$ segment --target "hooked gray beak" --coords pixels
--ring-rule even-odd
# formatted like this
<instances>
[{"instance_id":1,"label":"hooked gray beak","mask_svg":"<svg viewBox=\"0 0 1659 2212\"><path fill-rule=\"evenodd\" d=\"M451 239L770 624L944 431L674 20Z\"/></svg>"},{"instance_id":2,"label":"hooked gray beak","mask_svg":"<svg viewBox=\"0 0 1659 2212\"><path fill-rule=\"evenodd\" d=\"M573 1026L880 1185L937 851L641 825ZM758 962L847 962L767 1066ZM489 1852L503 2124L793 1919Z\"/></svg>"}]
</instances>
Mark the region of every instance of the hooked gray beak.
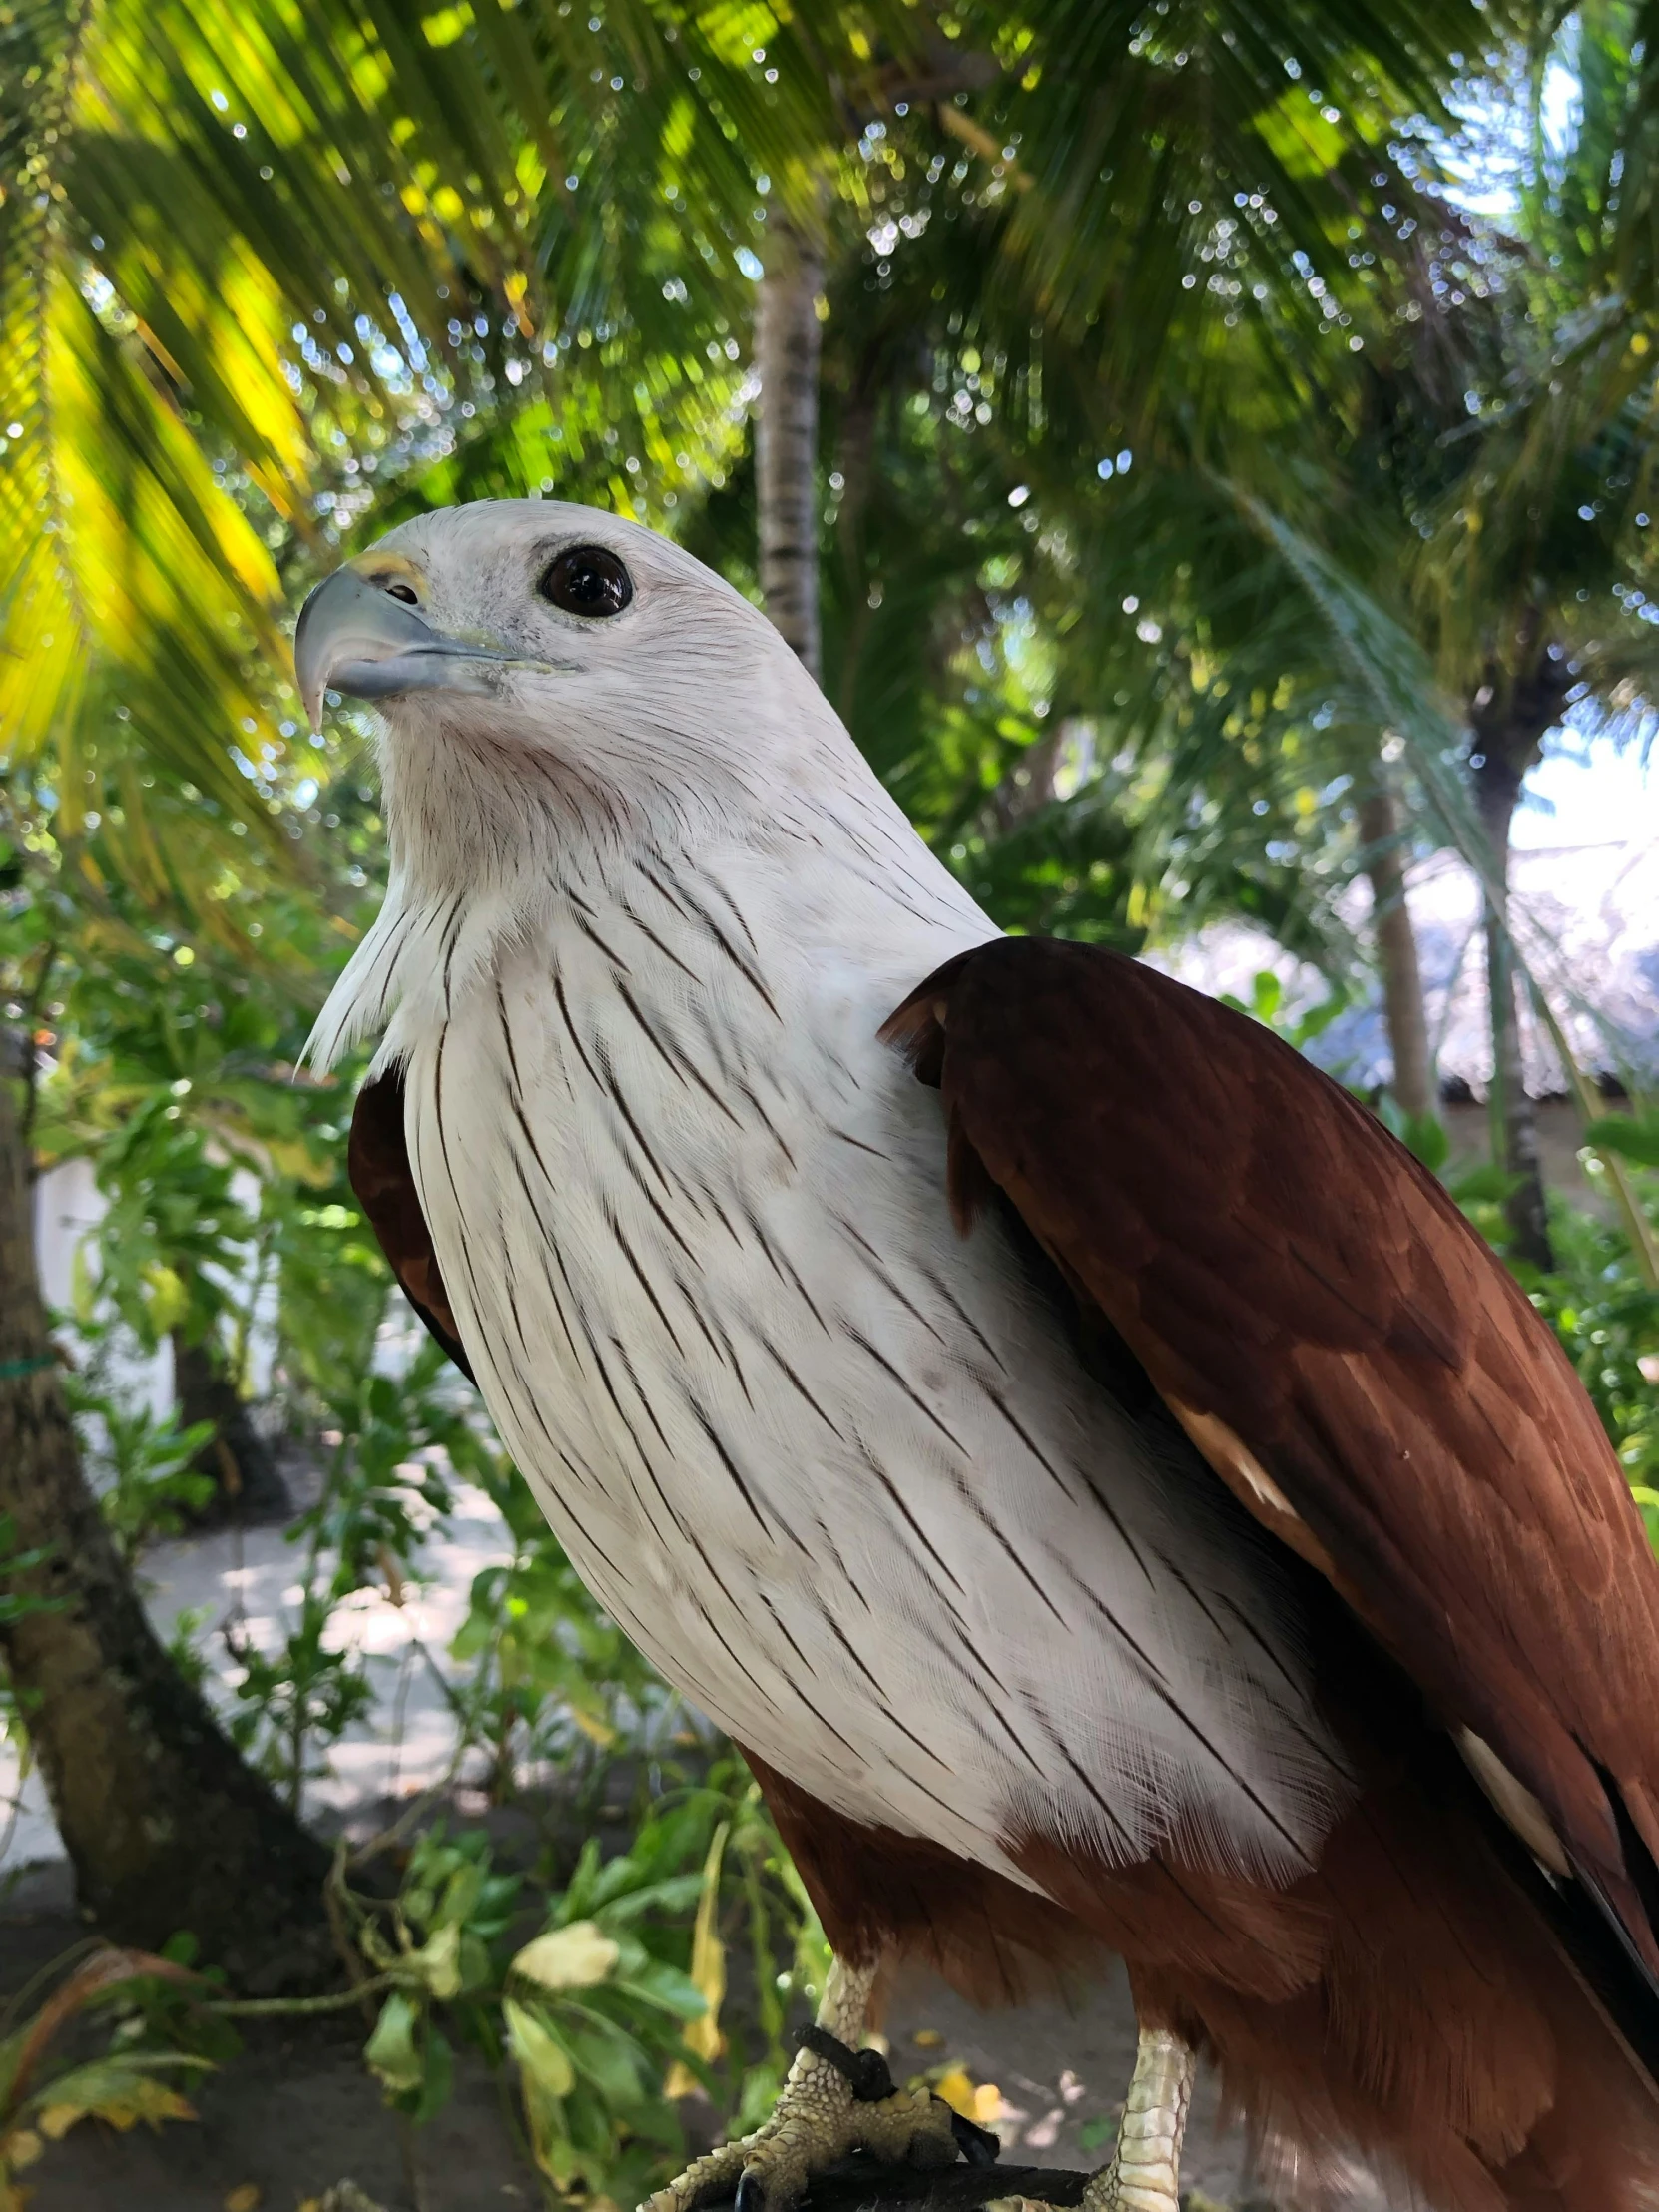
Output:
<instances>
[{"instance_id":1,"label":"hooked gray beak","mask_svg":"<svg viewBox=\"0 0 1659 2212\"><path fill-rule=\"evenodd\" d=\"M319 730L324 694L329 688L361 699L376 700L416 690L486 690L481 664L517 666L552 672L560 665L507 652L492 640L441 633L424 620L415 603L422 579L413 564L397 555L371 553L341 567L312 591L300 611L294 638L295 679L312 730Z\"/></svg>"}]
</instances>

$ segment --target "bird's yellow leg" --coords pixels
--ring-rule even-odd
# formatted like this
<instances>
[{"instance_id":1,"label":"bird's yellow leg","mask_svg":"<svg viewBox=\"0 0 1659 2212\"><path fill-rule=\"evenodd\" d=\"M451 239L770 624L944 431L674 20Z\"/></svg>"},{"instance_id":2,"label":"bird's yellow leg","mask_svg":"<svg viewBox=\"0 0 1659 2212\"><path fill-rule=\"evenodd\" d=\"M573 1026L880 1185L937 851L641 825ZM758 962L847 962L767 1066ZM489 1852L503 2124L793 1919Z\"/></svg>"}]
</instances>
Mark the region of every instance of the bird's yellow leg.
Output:
<instances>
[{"instance_id":1,"label":"bird's yellow leg","mask_svg":"<svg viewBox=\"0 0 1659 2212\"><path fill-rule=\"evenodd\" d=\"M1111 2161L1088 2180L1079 2212L1179 2212L1178 2182L1180 2155L1196 2071L1195 2053L1185 2041L1165 2028L1141 2028L1136 2062ZM998 2199L1001 2206L1022 2205L1039 2212L1034 2199Z\"/></svg>"},{"instance_id":2,"label":"bird's yellow leg","mask_svg":"<svg viewBox=\"0 0 1659 2212\"><path fill-rule=\"evenodd\" d=\"M1142 2028L1139 2038L1136 2063L1111 2162L1090 2181L1083 2199L1083 2212L1178 2212L1178 2180L1180 2156L1196 2071L1195 2055L1190 2046L1167 2028Z\"/></svg>"},{"instance_id":3,"label":"bird's yellow leg","mask_svg":"<svg viewBox=\"0 0 1659 2212\"><path fill-rule=\"evenodd\" d=\"M815 2023L817 2049L806 2042L794 2060L772 2115L759 2129L700 2158L674 2181L648 2198L639 2212L696 2212L696 2208L733 2195L737 2212L785 2212L800 2199L812 2177L858 2148L883 2160L926 2168L948 2166L961 2151L988 2163L994 2138L964 2122L930 2092L895 2089L879 2052L860 2049L875 1967L855 1967L833 1958Z\"/></svg>"}]
</instances>

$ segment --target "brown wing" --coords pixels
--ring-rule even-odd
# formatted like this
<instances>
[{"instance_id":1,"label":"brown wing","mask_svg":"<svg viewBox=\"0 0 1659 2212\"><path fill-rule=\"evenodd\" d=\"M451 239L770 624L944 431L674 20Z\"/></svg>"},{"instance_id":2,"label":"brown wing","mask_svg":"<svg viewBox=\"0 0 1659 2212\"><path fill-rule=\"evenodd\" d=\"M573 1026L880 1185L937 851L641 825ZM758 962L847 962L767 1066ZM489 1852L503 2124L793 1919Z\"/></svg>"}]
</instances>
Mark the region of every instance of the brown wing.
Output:
<instances>
[{"instance_id":1,"label":"brown wing","mask_svg":"<svg viewBox=\"0 0 1659 2212\"><path fill-rule=\"evenodd\" d=\"M348 1178L402 1290L429 1332L469 1380L476 1380L460 1340L409 1165L404 1128L404 1085L400 1071L371 1080L359 1093L354 1109L348 1149Z\"/></svg>"},{"instance_id":2,"label":"brown wing","mask_svg":"<svg viewBox=\"0 0 1659 2212\"><path fill-rule=\"evenodd\" d=\"M1517 1827L1532 1821L1541 1858L1570 1861L1653 1973L1659 1876L1659 1572L1613 1450L1561 1348L1510 1277L1428 1173L1356 1101L1263 1027L1127 958L1083 945L1010 938L951 961L910 996L886 1027L942 1095L949 1116L951 1200L964 1229L987 1179L1002 1189L1075 1287L1104 1313L1209 1461L1259 1519L1312 1561L1414 1678Z\"/></svg>"}]
</instances>

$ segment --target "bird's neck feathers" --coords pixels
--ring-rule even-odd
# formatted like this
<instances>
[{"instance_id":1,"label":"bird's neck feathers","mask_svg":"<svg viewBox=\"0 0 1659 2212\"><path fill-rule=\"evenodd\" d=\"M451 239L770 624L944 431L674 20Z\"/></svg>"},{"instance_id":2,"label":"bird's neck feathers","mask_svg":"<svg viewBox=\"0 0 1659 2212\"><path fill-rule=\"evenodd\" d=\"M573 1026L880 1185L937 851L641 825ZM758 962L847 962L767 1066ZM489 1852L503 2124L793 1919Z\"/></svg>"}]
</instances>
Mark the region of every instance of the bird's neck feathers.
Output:
<instances>
[{"instance_id":1,"label":"bird's neck feathers","mask_svg":"<svg viewBox=\"0 0 1659 2212\"><path fill-rule=\"evenodd\" d=\"M546 942L611 910L661 906L652 928L672 938L676 898L696 913L712 900L735 916L752 956L778 973L779 993L789 994L785 970L850 969L895 998L950 953L995 934L994 926L919 838L825 705L825 730L807 729L784 777L728 749L716 766L681 753L641 767L642 747L630 750L624 776L602 754L576 767L516 742L510 726L456 736L433 712L401 714L395 738L380 747L390 865L385 904L331 991L306 1048L311 1063L326 1069L366 1037L383 1035L377 1066L399 1059L514 948Z\"/></svg>"}]
</instances>

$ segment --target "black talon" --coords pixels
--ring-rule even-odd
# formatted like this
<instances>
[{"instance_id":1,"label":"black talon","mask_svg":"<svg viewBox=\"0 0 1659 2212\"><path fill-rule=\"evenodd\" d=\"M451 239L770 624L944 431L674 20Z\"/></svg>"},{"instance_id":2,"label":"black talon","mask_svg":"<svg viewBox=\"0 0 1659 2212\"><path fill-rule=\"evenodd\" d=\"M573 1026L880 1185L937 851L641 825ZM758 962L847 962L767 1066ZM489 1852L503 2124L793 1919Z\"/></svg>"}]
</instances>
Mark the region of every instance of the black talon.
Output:
<instances>
[{"instance_id":1,"label":"black talon","mask_svg":"<svg viewBox=\"0 0 1659 2212\"><path fill-rule=\"evenodd\" d=\"M999 2137L952 2108L950 2120L951 2131L957 2145L967 2163L971 2166L983 2169L996 2163L1002 2147Z\"/></svg>"},{"instance_id":2,"label":"black talon","mask_svg":"<svg viewBox=\"0 0 1659 2212\"><path fill-rule=\"evenodd\" d=\"M895 2085L886 2058L876 2049L867 2047L855 2050L827 2030L813 2023L801 2031L800 2042L835 2069L849 2082L855 2101L872 2103L882 2101L895 2093ZM760 2204L748 2205L738 2203L733 2212L761 2212Z\"/></svg>"},{"instance_id":3,"label":"black talon","mask_svg":"<svg viewBox=\"0 0 1659 2212\"><path fill-rule=\"evenodd\" d=\"M733 2201L733 2212L764 2212L765 2204L764 2188L758 2176L751 2170L745 2169L739 2177Z\"/></svg>"}]
</instances>

